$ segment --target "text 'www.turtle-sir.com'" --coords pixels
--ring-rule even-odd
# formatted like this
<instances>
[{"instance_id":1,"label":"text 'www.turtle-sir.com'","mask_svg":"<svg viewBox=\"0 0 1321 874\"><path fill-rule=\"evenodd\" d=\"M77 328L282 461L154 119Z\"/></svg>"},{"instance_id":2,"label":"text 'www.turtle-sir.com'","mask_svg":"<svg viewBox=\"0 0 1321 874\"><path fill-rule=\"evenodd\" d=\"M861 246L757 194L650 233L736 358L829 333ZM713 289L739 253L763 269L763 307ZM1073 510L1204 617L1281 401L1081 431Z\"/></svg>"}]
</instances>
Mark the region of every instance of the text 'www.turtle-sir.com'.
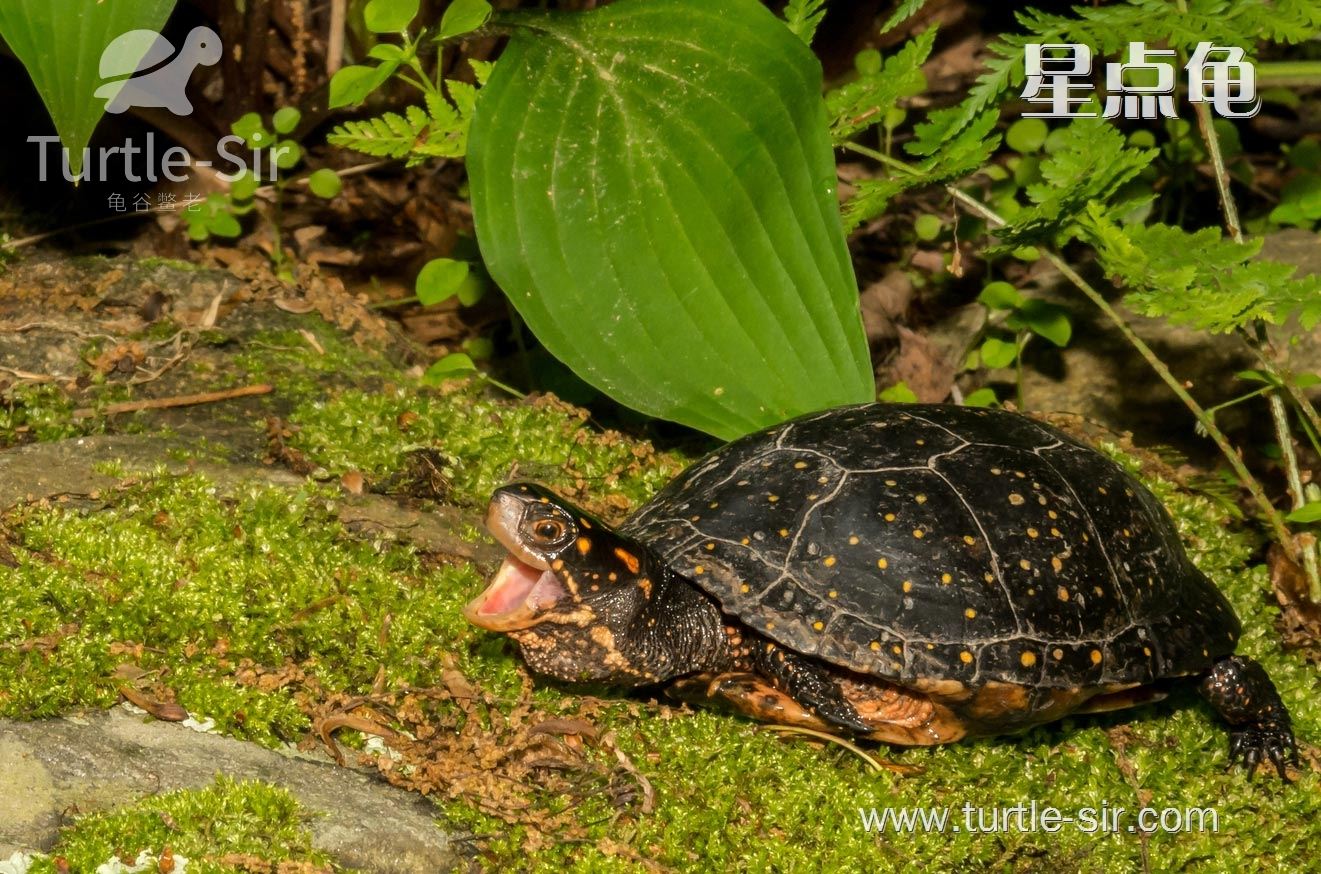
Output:
<instances>
[{"instance_id":1,"label":"text 'www.turtle-sir.com'","mask_svg":"<svg viewBox=\"0 0 1321 874\"><path fill-rule=\"evenodd\" d=\"M862 827L866 832L887 833L910 833L919 832L958 833L1057 832L1071 830L1087 833L1218 832L1218 813L1214 808L1202 807L1127 808L1103 802L1098 805L1064 809L1030 801L1009 806L981 807L969 803L951 807L909 807L857 808Z\"/></svg>"}]
</instances>

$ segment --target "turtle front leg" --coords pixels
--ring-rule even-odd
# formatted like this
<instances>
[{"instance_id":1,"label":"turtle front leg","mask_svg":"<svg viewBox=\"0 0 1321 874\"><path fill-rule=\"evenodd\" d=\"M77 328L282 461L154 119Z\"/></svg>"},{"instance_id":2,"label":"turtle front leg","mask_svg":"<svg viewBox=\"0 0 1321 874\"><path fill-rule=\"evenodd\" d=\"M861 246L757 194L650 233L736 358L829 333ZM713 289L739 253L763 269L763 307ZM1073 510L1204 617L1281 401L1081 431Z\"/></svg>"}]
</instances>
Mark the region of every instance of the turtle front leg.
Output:
<instances>
[{"instance_id":1,"label":"turtle front leg","mask_svg":"<svg viewBox=\"0 0 1321 874\"><path fill-rule=\"evenodd\" d=\"M1258 662L1243 656L1230 656L1214 664L1201 680L1198 690L1230 727L1230 764L1242 759L1251 777L1259 762L1265 759L1273 763L1281 779L1289 781L1285 768L1286 762L1298 765L1299 757L1290 716L1270 678Z\"/></svg>"},{"instance_id":2,"label":"turtle front leg","mask_svg":"<svg viewBox=\"0 0 1321 874\"><path fill-rule=\"evenodd\" d=\"M819 663L769 641L764 640L751 643L749 657L755 672L769 680L774 687L787 695L806 711L834 728L859 735L867 735L873 731L874 726L863 719L854 706L845 696L839 682Z\"/></svg>"}]
</instances>

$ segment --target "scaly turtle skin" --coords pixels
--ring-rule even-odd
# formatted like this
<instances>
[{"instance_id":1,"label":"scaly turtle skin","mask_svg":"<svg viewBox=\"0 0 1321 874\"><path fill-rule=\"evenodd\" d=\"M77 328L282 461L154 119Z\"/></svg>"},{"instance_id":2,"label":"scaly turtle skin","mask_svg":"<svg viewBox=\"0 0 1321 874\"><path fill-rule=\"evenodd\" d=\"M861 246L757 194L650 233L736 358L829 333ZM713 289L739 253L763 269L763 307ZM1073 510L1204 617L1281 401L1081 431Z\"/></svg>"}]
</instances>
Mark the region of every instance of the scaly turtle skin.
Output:
<instances>
[{"instance_id":1,"label":"scaly turtle skin","mask_svg":"<svg viewBox=\"0 0 1321 874\"><path fill-rule=\"evenodd\" d=\"M1224 596L1189 561L1168 515L1148 491L1113 462L1050 427L1015 413L953 406L868 404L825 411L752 434L713 452L681 474L616 531L536 484L513 484L495 492L487 525L511 554L488 588L465 609L472 623L513 636L533 670L564 680L639 685L667 682L680 698L723 703L754 718L858 735L894 744L923 745L1020 730L1076 712L1099 712L1159 699L1172 678L1197 678L1202 694L1231 727L1231 756L1254 766L1265 758L1285 777L1285 762L1298 759L1289 715L1260 664L1233 654L1241 626Z\"/></svg>"}]
</instances>

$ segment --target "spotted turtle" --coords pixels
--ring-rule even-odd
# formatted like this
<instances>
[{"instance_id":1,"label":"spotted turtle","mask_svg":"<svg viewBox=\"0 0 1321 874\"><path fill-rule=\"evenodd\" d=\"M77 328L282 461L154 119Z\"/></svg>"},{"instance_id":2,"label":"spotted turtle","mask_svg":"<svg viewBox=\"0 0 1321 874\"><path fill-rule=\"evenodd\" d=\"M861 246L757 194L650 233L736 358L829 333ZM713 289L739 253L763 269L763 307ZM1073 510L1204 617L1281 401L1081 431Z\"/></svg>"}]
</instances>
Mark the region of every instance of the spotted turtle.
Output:
<instances>
[{"instance_id":1,"label":"spotted turtle","mask_svg":"<svg viewBox=\"0 0 1321 874\"><path fill-rule=\"evenodd\" d=\"M1112 710L1162 698L1171 681L1187 677L1230 727L1230 761L1272 762L1282 778L1297 754L1289 713L1261 665L1235 653L1241 625L1227 599L1190 561L1168 514L1148 490L1114 462L1049 425L1012 412L955 406L866 404L812 414L738 439L697 461L615 530L538 484L515 483L494 492L486 524L510 554L490 584L464 611L471 623L512 636L532 669L560 680L639 686L666 683L681 697L723 704L754 718L905 745L928 745L1018 731L1074 713Z\"/></svg>"}]
</instances>

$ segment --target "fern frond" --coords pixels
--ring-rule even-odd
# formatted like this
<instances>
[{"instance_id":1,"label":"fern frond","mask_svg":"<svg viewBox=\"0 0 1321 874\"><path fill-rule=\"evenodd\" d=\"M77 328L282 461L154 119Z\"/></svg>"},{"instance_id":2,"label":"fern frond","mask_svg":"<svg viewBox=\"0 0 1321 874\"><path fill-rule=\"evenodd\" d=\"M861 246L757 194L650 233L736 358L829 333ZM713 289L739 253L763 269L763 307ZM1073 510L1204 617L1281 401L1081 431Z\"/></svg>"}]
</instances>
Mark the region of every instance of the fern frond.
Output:
<instances>
[{"instance_id":1,"label":"fern frond","mask_svg":"<svg viewBox=\"0 0 1321 874\"><path fill-rule=\"evenodd\" d=\"M825 14L825 6L828 0L789 0L782 14L788 28L806 44L810 46L816 30Z\"/></svg>"}]
</instances>

